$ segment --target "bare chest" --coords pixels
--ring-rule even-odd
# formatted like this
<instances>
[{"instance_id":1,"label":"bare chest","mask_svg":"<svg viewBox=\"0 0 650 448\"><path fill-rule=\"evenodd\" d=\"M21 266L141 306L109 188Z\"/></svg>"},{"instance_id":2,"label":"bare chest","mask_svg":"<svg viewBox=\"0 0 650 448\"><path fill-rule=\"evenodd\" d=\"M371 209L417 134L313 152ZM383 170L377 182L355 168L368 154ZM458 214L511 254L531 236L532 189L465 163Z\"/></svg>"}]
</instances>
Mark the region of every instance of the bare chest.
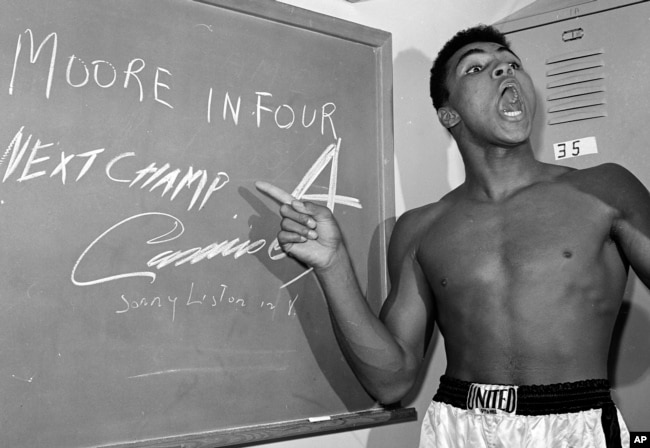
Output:
<instances>
[{"instance_id":1,"label":"bare chest","mask_svg":"<svg viewBox=\"0 0 650 448\"><path fill-rule=\"evenodd\" d=\"M580 269L591 269L603 255L603 248L609 246L614 247L609 237L613 218L613 210L590 196L569 191L553 191L525 194L501 204L460 204L452 209L428 229L421 241L418 256L429 278L445 287L452 281L461 281L465 289L472 287L492 287L501 283L504 288L513 283L524 284L542 276L549 280Z\"/></svg>"}]
</instances>

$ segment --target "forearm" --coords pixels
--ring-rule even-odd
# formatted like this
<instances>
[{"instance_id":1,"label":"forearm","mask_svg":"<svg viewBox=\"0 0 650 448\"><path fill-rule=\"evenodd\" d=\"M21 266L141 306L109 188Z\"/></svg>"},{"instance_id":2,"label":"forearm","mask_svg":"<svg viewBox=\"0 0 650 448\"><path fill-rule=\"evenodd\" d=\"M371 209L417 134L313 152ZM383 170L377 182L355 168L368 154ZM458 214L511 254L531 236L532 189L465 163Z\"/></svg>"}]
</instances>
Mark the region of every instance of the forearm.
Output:
<instances>
[{"instance_id":1,"label":"forearm","mask_svg":"<svg viewBox=\"0 0 650 448\"><path fill-rule=\"evenodd\" d=\"M373 312L361 291L347 252L343 249L338 251L334 262L327 268L315 270L328 302L337 339L346 358L364 386L378 400L385 403L396 402L404 396L411 388L419 367L419 361L389 330Z\"/></svg>"},{"instance_id":2,"label":"forearm","mask_svg":"<svg viewBox=\"0 0 650 448\"><path fill-rule=\"evenodd\" d=\"M336 335L343 352L355 372L368 391L379 401L387 403L398 401L407 393L413 382L419 363L411 350L394 335L371 310L361 292L337 223L329 209L312 203L297 200L286 192L270 184L257 182L258 189L281 203L280 212L282 218L278 241L284 251L314 269L327 299ZM409 327L400 334L414 333L409 322Z\"/></svg>"}]
</instances>

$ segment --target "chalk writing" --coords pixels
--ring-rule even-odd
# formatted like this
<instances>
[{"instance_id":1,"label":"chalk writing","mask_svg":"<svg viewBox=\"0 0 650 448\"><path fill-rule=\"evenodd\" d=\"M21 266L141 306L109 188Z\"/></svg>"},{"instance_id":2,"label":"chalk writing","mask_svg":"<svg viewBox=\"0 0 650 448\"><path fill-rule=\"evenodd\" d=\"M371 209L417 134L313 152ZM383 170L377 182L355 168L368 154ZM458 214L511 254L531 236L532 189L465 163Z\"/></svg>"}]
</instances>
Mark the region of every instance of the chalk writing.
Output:
<instances>
[{"instance_id":1,"label":"chalk writing","mask_svg":"<svg viewBox=\"0 0 650 448\"><path fill-rule=\"evenodd\" d=\"M72 270L71 277L72 283L78 286L94 285L131 277L143 277L150 278L152 284L156 278L156 273L152 271L140 271L109 275L92 280L81 281L76 278L76 272L92 248L98 244L104 238L111 233L118 230L128 222L145 218L154 218L169 222L171 229L166 233L155 236L145 242L149 245L166 243L177 239L184 233L185 227L180 219L172 215L158 212L149 212L135 215L125 219L112 226L93 241L86 248L76 262ZM208 260L218 255L223 257L232 256L236 259L243 255L256 253L266 245L266 240L259 240L252 243L248 241L240 243L239 238L212 243L202 248L198 247L173 251L169 250L160 253L146 262L146 266L160 269L171 264L178 266L189 262L194 264L204 260ZM96 255L101 257L102 253L98 251Z\"/></svg>"},{"instance_id":2,"label":"chalk writing","mask_svg":"<svg viewBox=\"0 0 650 448\"><path fill-rule=\"evenodd\" d=\"M30 376L32 377L27 378L18 376L14 374L10 375L15 379L23 382L32 383L35 377L35 375Z\"/></svg>"},{"instance_id":3,"label":"chalk writing","mask_svg":"<svg viewBox=\"0 0 650 448\"><path fill-rule=\"evenodd\" d=\"M112 181L129 183L129 187L131 187L147 177L147 179L141 183L140 188L143 189L151 184L150 192L160 187L164 187L161 196L164 196L173 189L170 200L174 200L183 188L190 188L194 182L198 181L195 188L188 210L191 210L202 193L208 181L208 175L207 170L195 170L191 166L187 168L184 175L178 180L181 173L181 169L173 169L172 171L166 172L170 167L170 163L166 163L159 167L154 162L143 168L136 171L136 176L131 179L121 179L114 177L111 173L113 166L118 162L128 157L134 157L136 153L128 152L119 155L110 161L106 166L106 174ZM219 171L203 195L199 208L199 210L203 208L212 194L221 189L231 180L227 172Z\"/></svg>"},{"instance_id":4,"label":"chalk writing","mask_svg":"<svg viewBox=\"0 0 650 448\"><path fill-rule=\"evenodd\" d=\"M79 168L76 181L79 181L88 171L95 161L98 155L104 151L104 147L79 154L72 154L66 155L64 151L60 151L60 161L55 163L54 167L50 173L50 177L60 176L62 183L65 184L67 176L67 168L72 159L86 159L82 166ZM7 155L10 155L2 182L4 182L15 172L24 157L31 142L32 138L31 134L27 137L26 141L22 144L24 125L15 135L0 160L0 166L6 159ZM22 174L18 177L17 181L21 182L43 176L47 174L47 170L34 171L40 168L33 168L37 165L42 165L50 160L50 156L40 156L39 152L54 147L54 143L44 143L38 138L32 146L28 157L23 166Z\"/></svg>"},{"instance_id":5,"label":"chalk writing","mask_svg":"<svg viewBox=\"0 0 650 448\"><path fill-rule=\"evenodd\" d=\"M138 103L143 103L145 99L152 98L155 104L173 110L173 74L171 69L159 66L151 69L144 59L135 57L121 68L111 61L102 59L94 59L89 62L74 53L67 56L64 79L67 86L73 89L80 89L95 86L101 89L121 88L126 90L134 85ZM306 104L299 108L286 103L272 104L273 93L265 91L255 91L250 102L252 108L246 116L253 116L258 129L267 120L280 129L287 130L301 125L306 130L316 123L321 135L331 134L334 139L338 137L333 117L336 110L336 104L332 102L325 102L316 107ZM8 91L11 96L17 93L20 86L21 75L26 77L28 72L26 64L35 65L40 58L49 58L49 63L46 69L44 95L48 100L52 94L54 76L57 72L59 40L58 33L54 32L49 34L39 43L32 30L28 28L17 37L14 59ZM234 125L239 125L242 108L242 94L235 95L225 91L221 108L222 121L226 122L229 116ZM216 106L214 87L207 87L207 97L206 119L208 123L213 123L213 110ZM27 42L28 52L23 48L25 39Z\"/></svg>"},{"instance_id":6,"label":"chalk writing","mask_svg":"<svg viewBox=\"0 0 650 448\"><path fill-rule=\"evenodd\" d=\"M196 293L194 281L192 282L186 297L180 297L176 295L160 295L131 297L126 294L120 294L120 305L115 314L123 314L141 312L169 312L170 321L175 323L179 309L199 308L209 310L213 309L222 311L227 310L235 311L245 309L255 312L271 312L270 317L275 317L278 312L289 317L296 317L295 305L299 298L298 294L292 299L280 301L261 298L255 298L238 296L233 293L228 285L222 283L216 292L206 293Z\"/></svg>"},{"instance_id":7,"label":"chalk writing","mask_svg":"<svg viewBox=\"0 0 650 448\"><path fill-rule=\"evenodd\" d=\"M47 71L47 80L45 88L45 97L49 99L51 94L53 79L57 62L58 40L57 32L51 33L36 46L32 29L26 29L25 33L18 35L11 78L9 85L9 95L14 94L22 54L22 44L23 34L29 37L29 63L35 64L46 46L50 43L49 65ZM90 71L87 63L73 54L68 59L65 78L67 85L73 88L81 88L87 86L90 81ZM114 86L118 78L118 73L115 67L110 61L96 60L91 63L94 84L101 88L108 88ZM123 72L124 76L123 88L128 89L130 81L136 82L138 87L139 101L142 102L144 98L144 91L142 77L140 73L145 67L145 61L139 58L133 58ZM174 108L168 101L161 98L161 89L169 90L170 86L161 80L162 76L172 76L170 71L161 67L156 67L153 77L153 97L156 102L170 108ZM82 74L77 80L73 75L73 71L77 74ZM100 76L109 80L100 81Z\"/></svg>"},{"instance_id":8,"label":"chalk writing","mask_svg":"<svg viewBox=\"0 0 650 448\"><path fill-rule=\"evenodd\" d=\"M188 263L192 265L218 256L231 257L235 260L243 256L255 254L267 246L267 239L247 240L243 241L238 238L215 241L201 247L197 247L165 250L145 261L141 261L149 270L109 274L92 280L80 280L77 276L78 269L84 264L92 249L109 235L120 231L128 223L146 218L169 223L169 231L161 235L155 235L146 241L147 245L169 243L179 238L185 232L185 226L180 219L170 214L159 212L147 212L128 217L113 225L92 241L84 250L74 264L70 277L73 284L80 286L90 286L127 278L140 277L149 279L152 284L158 277L154 269L159 270L166 267L177 267ZM332 211L336 203L361 208L359 199L337 195L338 157L341 145L341 138L337 143L329 145L308 171L293 192L293 196L299 199L324 200ZM330 164L330 180L327 194L310 196L305 193L320 174ZM276 239L269 245L268 254L270 259L276 261L286 257L286 254L279 252L279 246ZM110 161L106 169L109 178L116 180L110 173L113 163L124 157L131 156L133 153L126 153ZM284 284L282 289L312 271L308 269L297 277ZM189 173L179 185L190 185L194 177ZM103 257L100 249L94 252L94 257ZM145 169L145 171L156 173L154 169ZM21 146L18 142L15 147ZM88 263L92 264L92 258Z\"/></svg>"},{"instance_id":9,"label":"chalk writing","mask_svg":"<svg viewBox=\"0 0 650 448\"><path fill-rule=\"evenodd\" d=\"M105 174L112 181L118 183L128 183L130 188L139 184L141 190L147 188L149 192L160 191L163 198L171 191L170 200L173 201L183 190L195 188L187 210L192 209L200 198L198 210L202 209L214 193L229 183L230 177L226 172L220 171L211 180L207 170L201 169L196 170L191 166L182 171L178 168L170 170L169 162L159 166L154 162L138 170L129 176L115 174L114 169L118 171L120 162L131 157L136 157L135 152L125 152L111 159L105 166ZM75 179L76 183L90 170L99 155L104 152L104 148L95 149L78 154L66 154L64 150L60 150L60 158L44 155L46 150L52 151L56 144L52 142L44 143L38 139L30 146L34 135L30 134L25 138L23 125L15 135L0 159L0 167L9 156L2 182L5 182L15 174L29 149L29 155L24 162L22 172L16 179L17 183L46 176L49 170L49 178L59 176L62 184L66 184L68 170L76 169L78 171Z\"/></svg>"},{"instance_id":10,"label":"chalk writing","mask_svg":"<svg viewBox=\"0 0 650 448\"><path fill-rule=\"evenodd\" d=\"M281 129L291 129L294 125L296 121L296 113L293 107L287 104L281 104L274 109L268 106L264 99L273 97L272 93L266 92L255 92L256 98L255 109L253 114L256 116L256 123L258 128L260 127L264 116L268 113L272 115L276 126ZM307 105L302 106L302 110L300 123L304 128L308 128L312 126L316 120L318 114L320 114L320 134L325 136L326 122L335 140L337 137L336 131L332 116L336 109L336 105L331 102L327 102L318 109L311 110L311 118L308 118ZM222 117L225 122L229 112L232 119L235 124L239 124L239 119L241 107L241 96L237 97L236 105L235 106L229 92L225 92L222 111ZM212 121L213 97L213 90L211 87L208 92L207 119L208 124Z\"/></svg>"},{"instance_id":11,"label":"chalk writing","mask_svg":"<svg viewBox=\"0 0 650 448\"><path fill-rule=\"evenodd\" d=\"M155 160L140 161L135 149L113 154L103 146L78 150L63 147L57 140L30 133L21 125L0 157L0 171L3 183L13 181L21 183L54 178L63 185L76 184L89 177L89 173L96 171L114 184L147 191L173 201L183 198L187 201L187 210L201 211L217 192L225 188L232 179L225 170L213 172L192 166L173 166L170 162ZM252 240L241 237L216 238L200 246L183 247L180 238L186 228L180 218L168 213L153 211L129 216L111 225L85 247L72 267L70 279L75 286L89 286L131 278L142 278L153 284L161 271L208 262L216 257L235 260L255 254L265 249L270 260L277 261L286 257L275 240L261 238ZM48 101L54 93L52 89L128 89L135 92L134 100L141 103L150 99L170 112L175 110L173 89L182 87L182 79L174 75L171 69L152 64L140 57L127 58L118 64L106 59L71 52L63 57L59 54L60 40L57 32L38 37L28 28L17 36L8 91L10 95L18 95L22 88L30 90L44 82L42 94ZM312 129L322 136L331 135L336 142L326 148L301 179L291 195L298 199L324 203L333 211L336 204L361 209L361 204L358 199L338 194L338 161L342 144L335 125L336 103L322 99L316 105L298 101L285 102L266 89L254 89L247 94L229 91L217 92L212 86L196 87L192 90L207 93L205 118L208 124L216 123L219 115L222 123L240 126L243 121L252 119L256 129L269 125L282 130ZM165 232L154 231L146 237L140 253L144 254L147 247L160 245L161 251L133 260L139 268L122 272L99 272L83 269L106 257L101 245L107 237L127 240L129 226L142 225L145 221L166 226ZM123 295L121 299L123 307L115 312L122 314L138 310L171 307L174 321L177 300L175 296L134 298ZM317 179L329 166L330 171L327 192L310 194L309 190ZM214 294L187 302L186 306L217 302ZM278 305L274 301L259 300L259 308L274 311ZM284 288L306 276L311 270L307 270L280 286ZM246 299L229 296L227 300L243 307L248 305ZM62 83L53 82L60 73L64 73ZM84 272L95 272L91 278L84 278ZM280 66L275 65L276 75L280 74ZM258 69L266 65L261 60ZM64 70L58 70L58 65L64 65Z\"/></svg>"},{"instance_id":12,"label":"chalk writing","mask_svg":"<svg viewBox=\"0 0 650 448\"><path fill-rule=\"evenodd\" d=\"M58 45L57 33L50 33L39 45L35 53L34 48L34 39L31 29L26 29L24 33L30 37L30 63L34 64L39 57L42 50L47 42L52 40L52 49L50 55L50 60L46 85L45 92L46 98L49 98L51 89ZM22 35L19 35L17 41L13 67L11 79L9 85L9 94L13 95L18 63L21 54L22 46Z\"/></svg>"}]
</instances>

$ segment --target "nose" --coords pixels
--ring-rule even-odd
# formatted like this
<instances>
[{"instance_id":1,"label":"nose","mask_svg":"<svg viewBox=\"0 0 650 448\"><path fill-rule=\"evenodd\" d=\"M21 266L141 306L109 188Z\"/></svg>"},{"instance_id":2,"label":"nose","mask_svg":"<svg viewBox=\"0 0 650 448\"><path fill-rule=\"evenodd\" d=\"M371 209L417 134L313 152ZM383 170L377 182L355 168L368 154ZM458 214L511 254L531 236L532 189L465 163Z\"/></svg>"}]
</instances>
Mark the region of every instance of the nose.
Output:
<instances>
[{"instance_id":1,"label":"nose","mask_svg":"<svg viewBox=\"0 0 650 448\"><path fill-rule=\"evenodd\" d=\"M495 78L501 77L504 76L510 76L514 75L514 70L510 64L511 63L505 62L500 62L494 69L492 73Z\"/></svg>"}]
</instances>

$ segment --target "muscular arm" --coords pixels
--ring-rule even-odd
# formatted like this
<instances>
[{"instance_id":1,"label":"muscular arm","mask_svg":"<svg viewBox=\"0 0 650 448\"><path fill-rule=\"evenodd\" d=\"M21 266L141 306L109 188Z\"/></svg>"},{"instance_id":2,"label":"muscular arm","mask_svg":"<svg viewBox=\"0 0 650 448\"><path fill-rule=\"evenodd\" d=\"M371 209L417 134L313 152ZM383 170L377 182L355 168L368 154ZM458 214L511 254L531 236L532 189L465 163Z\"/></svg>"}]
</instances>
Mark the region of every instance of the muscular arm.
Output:
<instances>
[{"instance_id":1,"label":"muscular arm","mask_svg":"<svg viewBox=\"0 0 650 448\"><path fill-rule=\"evenodd\" d=\"M650 195L644 185L631 173L627 169L615 164L605 164L593 168L576 171L571 174L571 182L581 190L597 197L614 210L614 219L612 223L611 236L620 249L625 260L633 269L646 286L650 287Z\"/></svg>"},{"instance_id":2,"label":"muscular arm","mask_svg":"<svg viewBox=\"0 0 650 448\"><path fill-rule=\"evenodd\" d=\"M285 204L281 207L282 229L278 235L278 240L285 251L314 268L329 305L337 338L348 361L366 389L380 402L391 403L398 401L410 390L417 375L424 352L427 322L431 314L425 303L430 303L427 286L415 260L411 240L413 232L409 227L407 219L400 219L394 231L389 250L389 271L392 287L379 318L371 310L361 291L348 254L333 216L327 208L294 200L285 193L265 184L257 184L259 189Z\"/></svg>"},{"instance_id":3,"label":"muscular arm","mask_svg":"<svg viewBox=\"0 0 650 448\"><path fill-rule=\"evenodd\" d=\"M611 166L613 177L611 185L615 186L618 197L616 204L619 214L613 225L613 237L620 247L632 268L640 279L646 286L650 288L650 195L641 182L628 171L621 167Z\"/></svg>"},{"instance_id":4,"label":"muscular arm","mask_svg":"<svg viewBox=\"0 0 650 448\"><path fill-rule=\"evenodd\" d=\"M396 402L404 396L412 387L422 362L428 335L427 326L433 316L428 286L416 260L412 241L413 231L406 218L398 221L391 240L388 257L388 265L391 282L391 290L378 319L372 313L360 293L345 251L341 250L339 255L345 259L335 263L328 269L317 269L316 272L327 296L338 332L339 342L356 373L373 396L386 403ZM357 311L357 306L364 309Z\"/></svg>"}]
</instances>

